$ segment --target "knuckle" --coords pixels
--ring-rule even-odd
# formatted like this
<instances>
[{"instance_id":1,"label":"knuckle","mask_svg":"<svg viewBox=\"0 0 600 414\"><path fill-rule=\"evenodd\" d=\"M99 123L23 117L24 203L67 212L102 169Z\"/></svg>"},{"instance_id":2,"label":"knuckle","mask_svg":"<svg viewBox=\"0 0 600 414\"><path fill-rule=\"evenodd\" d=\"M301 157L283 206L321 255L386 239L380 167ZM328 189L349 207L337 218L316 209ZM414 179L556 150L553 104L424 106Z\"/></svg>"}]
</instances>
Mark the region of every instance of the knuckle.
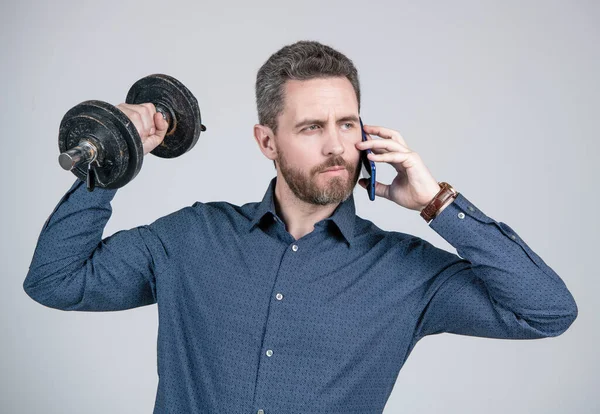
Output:
<instances>
[{"instance_id":1,"label":"knuckle","mask_svg":"<svg viewBox=\"0 0 600 414\"><path fill-rule=\"evenodd\" d=\"M151 114L155 113L156 111L155 105L152 103L143 103L142 106L148 110Z\"/></svg>"},{"instance_id":2,"label":"knuckle","mask_svg":"<svg viewBox=\"0 0 600 414\"><path fill-rule=\"evenodd\" d=\"M140 109L145 113L149 113L150 111L150 106L149 108L148 104L144 103L142 104L140 104Z\"/></svg>"},{"instance_id":3,"label":"knuckle","mask_svg":"<svg viewBox=\"0 0 600 414\"><path fill-rule=\"evenodd\" d=\"M136 109L139 114L141 118L141 119L145 120L148 116L149 115L149 111L147 107L141 104L139 106L138 104Z\"/></svg>"}]
</instances>

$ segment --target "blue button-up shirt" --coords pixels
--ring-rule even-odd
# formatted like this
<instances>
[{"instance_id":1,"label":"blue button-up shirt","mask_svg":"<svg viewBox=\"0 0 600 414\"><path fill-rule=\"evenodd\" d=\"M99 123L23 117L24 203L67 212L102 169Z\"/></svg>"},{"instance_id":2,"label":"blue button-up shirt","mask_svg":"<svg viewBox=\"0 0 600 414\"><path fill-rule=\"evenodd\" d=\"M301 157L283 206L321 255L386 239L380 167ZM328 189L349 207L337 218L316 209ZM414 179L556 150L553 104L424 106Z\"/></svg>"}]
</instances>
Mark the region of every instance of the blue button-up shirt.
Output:
<instances>
[{"instance_id":1,"label":"blue button-up shirt","mask_svg":"<svg viewBox=\"0 0 600 414\"><path fill-rule=\"evenodd\" d=\"M445 251L418 237L399 232L382 230L370 221L356 216L353 196L339 204L331 216L315 224L314 230L296 241L274 209L275 176L271 182L262 201L237 206L226 202L196 202L146 225L117 232L102 240L103 230L112 212L110 203L117 190L98 188L88 193L83 182L76 180L44 224L23 287L31 299L51 308L75 311L117 311L153 304L158 304L158 386L153 413L381 413L402 366L419 339L444 332L492 338L534 339L562 334L577 317L577 304L561 279L508 225L488 217L461 194L428 225L458 250L458 255Z\"/></svg>"}]
</instances>

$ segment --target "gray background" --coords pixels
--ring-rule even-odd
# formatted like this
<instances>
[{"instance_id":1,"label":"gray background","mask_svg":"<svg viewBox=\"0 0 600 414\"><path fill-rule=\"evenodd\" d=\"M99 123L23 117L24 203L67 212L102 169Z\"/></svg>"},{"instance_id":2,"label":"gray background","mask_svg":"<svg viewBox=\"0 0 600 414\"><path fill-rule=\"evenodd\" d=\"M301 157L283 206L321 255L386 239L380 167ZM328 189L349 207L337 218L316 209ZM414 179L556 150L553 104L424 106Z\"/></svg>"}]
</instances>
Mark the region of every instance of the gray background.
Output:
<instances>
[{"instance_id":1,"label":"gray background","mask_svg":"<svg viewBox=\"0 0 600 414\"><path fill-rule=\"evenodd\" d=\"M262 156L251 134L257 119L253 87L258 68L281 46L303 39L322 41L348 55L358 67L363 94L362 116L366 123L399 130L411 148L420 154L437 181L448 181L488 215L511 226L564 280L579 305L579 317L566 333L556 338L527 341L498 340L445 334L424 338L418 345L401 371L384 413L599 413L600 364L597 351L600 328L597 207L600 54L599 3L594 1L507 1L401 2L397 1L289 2L276 1L190 2L129 1L3 2L0 11L1 51L0 60L2 147L0 154L2 211L0 315L0 412L8 413L151 413L157 385L156 361L157 307L149 306L122 312L63 312L38 305L21 289L41 227L75 177L58 166L57 128L65 111L83 100L98 99L120 104L133 81L151 73L167 73L183 81L197 96L207 130L193 151L173 161L148 156L138 177L117 193L105 235L152 221L192 202L225 200L237 204L260 200L274 171L272 163ZM414 212L383 199L370 202L362 188L355 188L357 213L384 228L418 235L451 252L455 250ZM379 178L387 184L394 177L391 165L378 165Z\"/></svg>"}]
</instances>

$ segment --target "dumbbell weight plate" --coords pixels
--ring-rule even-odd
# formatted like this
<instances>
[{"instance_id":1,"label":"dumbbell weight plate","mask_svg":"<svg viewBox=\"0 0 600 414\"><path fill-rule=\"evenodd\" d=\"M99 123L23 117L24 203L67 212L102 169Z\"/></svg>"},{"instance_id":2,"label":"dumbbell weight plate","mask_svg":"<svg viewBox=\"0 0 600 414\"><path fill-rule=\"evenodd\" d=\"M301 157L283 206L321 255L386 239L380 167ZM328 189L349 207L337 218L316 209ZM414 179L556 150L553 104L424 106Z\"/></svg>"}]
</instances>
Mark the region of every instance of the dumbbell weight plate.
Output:
<instances>
[{"instance_id":1,"label":"dumbbell weight plate","mask_svg":"<svg viewBox=\"0 0 600 414\"><path fill-rule=\"evenodd\" d=\"M190 91L180 82L175 78L162 74L154 74L143 78L134 83L127 94L126 103L133 104L151 103L166 107L172 118L169 129L162 143L150 152L160 158L172 158L177 157L192 149L198 140L202 129L200 110L196 99Z\"/></svg>"},{"instance_id":2,"label":"dumbbell weight plate","mask_svg":"<svg viewBox=\"0 0 600 414\"><path fill-rule=\"evenodd\" d=\"M96 185L103 188L120 188L133 179L140 171L143 161L143 148L141 139L134 125L126 115L113 105L102 101L90 100L81 103L70 109L64 116L61 122L59 132L59 151L63 153L78 145L81 140L87 140L98 148L98 165L95 169L96 175ZM76 166L71 171L80 179L85 181L87 176L88 162ZM96 165L96 161L92 165Z\"/></svg>"}]
</instances>

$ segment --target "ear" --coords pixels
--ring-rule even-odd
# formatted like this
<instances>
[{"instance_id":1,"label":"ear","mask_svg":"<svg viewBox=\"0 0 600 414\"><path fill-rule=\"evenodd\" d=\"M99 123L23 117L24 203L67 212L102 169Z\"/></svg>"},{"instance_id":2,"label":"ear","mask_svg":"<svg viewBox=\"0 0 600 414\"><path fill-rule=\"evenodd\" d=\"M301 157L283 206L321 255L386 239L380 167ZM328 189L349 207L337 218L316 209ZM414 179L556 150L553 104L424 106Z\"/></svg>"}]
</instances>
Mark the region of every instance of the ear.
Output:
<instances>
[{"instance_id":1,"label":"ear","mask_svg":"<svg viewBox=\"0 0 600 414\"><path fill-rule=\"evenodd\" d=\"M268 159L273 160L277 159L277 152L276 145L274 139L274 135L271 128L257 123L254 127L254 137L261 151Z\"/></svg>"}]
</instances>

